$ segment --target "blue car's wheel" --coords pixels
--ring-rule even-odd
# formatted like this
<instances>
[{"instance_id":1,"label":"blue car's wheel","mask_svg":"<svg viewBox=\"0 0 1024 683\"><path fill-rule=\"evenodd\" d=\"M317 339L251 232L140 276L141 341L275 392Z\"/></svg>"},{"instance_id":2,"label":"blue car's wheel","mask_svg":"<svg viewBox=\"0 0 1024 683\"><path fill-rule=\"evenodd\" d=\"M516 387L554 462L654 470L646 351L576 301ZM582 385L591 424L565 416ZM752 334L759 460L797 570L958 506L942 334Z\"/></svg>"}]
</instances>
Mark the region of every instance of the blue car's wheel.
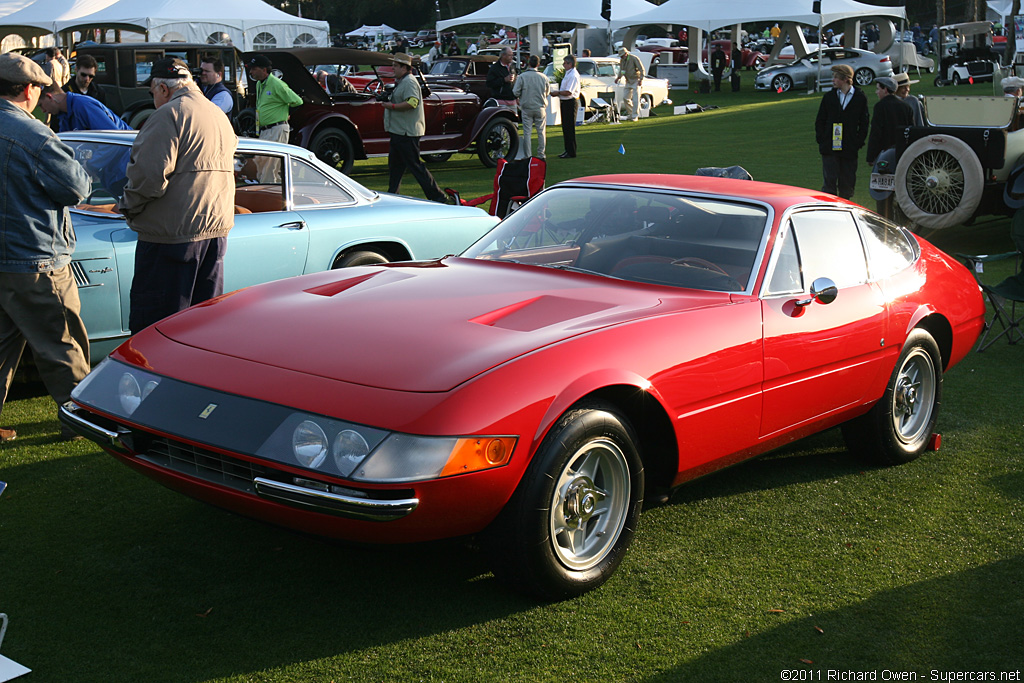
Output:
<instances>
[{"instance_id":1,"label":"blue car's wheel","mask_svg":"<svg viewBox=\"0 0 1024 683\"><path fill-rule=\"evenodd\" d=\"M617 568L633 538L643 502L644 470L635 445L637 441L627 421L610 406L592 403L569 411L559 420L542 443L514 495L493 528L494 572L520 589L547 599L569 599L602 585Z\"/></svg>"}]
</instances>

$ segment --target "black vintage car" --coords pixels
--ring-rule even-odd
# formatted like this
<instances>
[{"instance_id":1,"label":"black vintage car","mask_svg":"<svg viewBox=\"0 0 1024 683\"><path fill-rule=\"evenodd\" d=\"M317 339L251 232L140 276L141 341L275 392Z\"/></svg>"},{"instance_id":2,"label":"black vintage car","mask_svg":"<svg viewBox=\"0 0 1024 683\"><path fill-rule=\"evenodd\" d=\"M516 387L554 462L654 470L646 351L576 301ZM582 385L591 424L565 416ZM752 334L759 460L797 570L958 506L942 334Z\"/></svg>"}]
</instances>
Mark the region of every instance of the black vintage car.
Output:
<instances>
[{"instance_id":1,"label":"black vintage car","mask_svg":"<svg viewBox=\"0 0 1024 683\"><path fill-rule=\"evenodd\" d=\"M329 47L265 50L258 52L271 60L273 72L303 98L304 103L290 110L291 143L310 149L323 161L345 173L350 172L354 160L388 155L391 136L384 130L382 103L394 81L390 55L359 50ZM429 160L442 161L459 152L476 153L485 166L495 167L499 158L514 158L518 148L517 113L514 107L497 104L485 106L478 95L440 84L429 86L421 80L426 131L420 142L421 153ZM329 91L314 77L317 71L346 75L352 88L338 89L326 81ZM250 97L249 108L240 115L240 120L249 120L255 102ZM254 84L250 83L249 92L255 94ZM244 59L257 53L245 53Z\"/></svg>"},{"instance_id":2,"label":"black vintage car","mask_svg":"<svg viewBox=\"0 0 1024 683\"><path fill-rule=\"evenodd\" d=\"M106 104L112 111L134 128L139 129L153 111L153 101L147 87L142 85L149 77L152 66L156 60L167 57L177 57L188 63L194 75L198 74L201 60L205 58L218 58L225 64L224 83L236 97L236 111L241 111L244 100L244 80L239 79L242 72L241 53L234 47L225 45L178 43L87 43L78 44L76 57L85 54L93 56L97 61L96 83L104 92Z\"/></svg>"},{"instance_id":3,"label":"black vintage car","mask_svg":"<svg viewBox=\"0 0 1024 683\"><path fill-rule=\"evenodd\" d=\"M465 91L474 93L484 101L492 97L486 82L487 73L492 65L498 61L498 57L491 55L466 55L458 56L442 57L434 60L424 78L431 87L435 85L446 85L458 88Z\"/></svg>"}]
</instances>

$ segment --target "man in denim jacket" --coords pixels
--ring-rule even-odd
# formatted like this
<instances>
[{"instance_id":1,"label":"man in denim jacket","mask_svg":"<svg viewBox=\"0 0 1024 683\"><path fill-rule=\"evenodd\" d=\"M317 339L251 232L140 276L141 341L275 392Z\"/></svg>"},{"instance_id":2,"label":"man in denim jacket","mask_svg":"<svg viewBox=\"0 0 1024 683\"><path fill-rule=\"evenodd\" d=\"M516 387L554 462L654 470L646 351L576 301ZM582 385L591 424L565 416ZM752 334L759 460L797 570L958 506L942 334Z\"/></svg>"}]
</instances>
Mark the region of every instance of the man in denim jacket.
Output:
<instances>
[{"instance_id":1,"label":"man in denim jacket","mask_svg":"<svg viewBox=\"0 0 1024 683\"><path fill-rule=\"evenodd\" d=\"M19 54L0 54L0 167L5 170L0 199L0 376L2 380L1 410L26 343L32 348L37 366L50 394L58 404L68 401L73 388L89 372L89 347L86 331L80 316L80 302L76 282L71 270L71 257L76 243L67 207L79 203L90 193L91 181L71 150L31 114L39 100L41 89L52 81L38 65ZM14 429L0 429L0 442L16 438ZM74 435L61 432L68 439Z\"/></svg>"}]
</instances>

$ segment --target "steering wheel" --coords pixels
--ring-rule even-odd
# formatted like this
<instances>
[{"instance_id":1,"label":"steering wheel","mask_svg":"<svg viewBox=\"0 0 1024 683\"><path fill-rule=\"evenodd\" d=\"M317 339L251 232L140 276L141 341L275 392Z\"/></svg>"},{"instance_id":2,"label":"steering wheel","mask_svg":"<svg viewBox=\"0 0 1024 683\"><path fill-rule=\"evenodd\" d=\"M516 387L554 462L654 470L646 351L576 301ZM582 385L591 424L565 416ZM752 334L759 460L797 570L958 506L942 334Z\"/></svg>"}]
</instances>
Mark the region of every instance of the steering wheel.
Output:
<instances>
[{"instance_id":1,"label":"steering wheel","mask_svg":"<svg viewBox=\"0 0 1024 683\"><path fill-rule=\"evenodd\" d=\"M363 88L363 92L375 94L380 92L384 89L384 85L379 78L375 78L367 83Z\"/></svg>"},{"instance_id":2,"label":"steering wheel","mask_svg":"<svg viewBox=\"0 0 1024 683\"><path fill-rule=\"evenodd\" d=\"M717 264L698 257L684 257L671 262L674 265L683 265L696 267L717 273L730 278L732 277Z\"/></svg>"}]
</instances>

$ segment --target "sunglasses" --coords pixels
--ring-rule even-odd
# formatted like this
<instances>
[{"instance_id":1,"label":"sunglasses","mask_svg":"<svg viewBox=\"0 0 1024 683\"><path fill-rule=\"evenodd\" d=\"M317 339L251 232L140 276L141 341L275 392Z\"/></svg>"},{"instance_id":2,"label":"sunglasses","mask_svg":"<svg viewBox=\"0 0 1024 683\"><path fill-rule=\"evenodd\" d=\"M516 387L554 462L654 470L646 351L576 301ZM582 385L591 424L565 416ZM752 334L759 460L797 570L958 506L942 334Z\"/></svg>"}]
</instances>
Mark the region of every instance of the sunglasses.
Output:
<instances>
[{"instance_id":1,"label":"sunglasses","mask_svg":"<svg viewBox=\"0 0 1024 683\"><path fill-rule=\"evenodd\" d=\"M78 73L76 77L82 78L93 79L95 78L95 74L82 73Z\"/></svg>"}]
</instances>

